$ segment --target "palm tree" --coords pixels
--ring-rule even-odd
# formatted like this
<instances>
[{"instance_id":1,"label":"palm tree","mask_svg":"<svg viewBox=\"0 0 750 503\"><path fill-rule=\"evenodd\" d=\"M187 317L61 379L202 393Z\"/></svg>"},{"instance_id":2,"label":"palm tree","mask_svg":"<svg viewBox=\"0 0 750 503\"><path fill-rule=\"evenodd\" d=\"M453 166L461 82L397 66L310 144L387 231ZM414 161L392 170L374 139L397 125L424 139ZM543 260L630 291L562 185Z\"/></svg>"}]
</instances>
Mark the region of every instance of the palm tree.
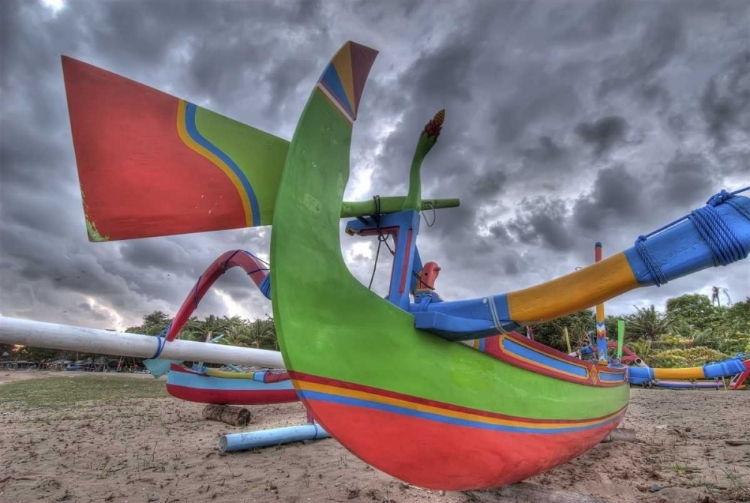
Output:
<instances>
[{"instance_id":1,"label":"palm tree","mask_svg":"<svg viewBox=\"0 0 750 503\"><path fill-rule=\"evenodd\" d=\"M658 339L663 334L667 332L669 324L669 317L662 314L656 310L654 305L651 305L647 308L640 308L635 305L636 313L629 316L628 324L630 328L630 333L639 338L644 338L652 341Z\"/></svg>"},{"instance_id":2,"label":"palm tree","mask_svg":"<svg viewBox=\"0 0 750 503\"><path fill-rule=\"evenodd\" d=\"M257 348L267 348L277 350L279 349L276 335L275 326L273 318L268 317L264 320L258 319L257 318L251 327L251 332L252 344Z\"/></svg>"},{"instance_id":3,"label":"palm tree","mask_svg":"<svg viewBox=\"0 0 750 503\"><path fill-rule=\"evenodd\" d=\"M713 304L716 303L721 309L721 294L723 293L727 300L727 305L731 305L731 299L728 293L728 289L714 286L712 288L712 295L711 299Z\"/></svg>"},{"instance_id":4,"label":"palm tree","mask_svg":"<svg viewBox=\"0 0 750 503\"><path fill-rule=\"evenodd\" d=\"M220 343L233 346L244 347L248 347L251 340L249 327L243 323L244 324L235 324L229 327L225 332L225 336L221 339Z\"/></svg>"}]
</instances>

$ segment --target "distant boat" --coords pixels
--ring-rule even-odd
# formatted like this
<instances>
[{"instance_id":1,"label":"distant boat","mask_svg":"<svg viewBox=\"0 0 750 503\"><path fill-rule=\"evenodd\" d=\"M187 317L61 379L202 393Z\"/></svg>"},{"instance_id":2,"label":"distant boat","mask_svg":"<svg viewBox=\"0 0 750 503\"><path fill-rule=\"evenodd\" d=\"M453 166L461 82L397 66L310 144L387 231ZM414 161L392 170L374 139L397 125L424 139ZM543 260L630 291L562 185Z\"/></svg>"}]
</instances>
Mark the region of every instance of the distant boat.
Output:
<instances>
[{"instance_id":1,"label":"distant boat","mask_svg":"<svg viewBox=\"0 0 750 503\"><path fill-rule=\"evenodd\" d=\"M206 369L202 372L189 369L181 365L172 364L167 379L166 389L168 393L176 398L188 401L209 404L240 405L256 405L293 402L299 400L287 372L267 371L241 373L225 372L214 369Z\"/></svg>"}]
</instances>

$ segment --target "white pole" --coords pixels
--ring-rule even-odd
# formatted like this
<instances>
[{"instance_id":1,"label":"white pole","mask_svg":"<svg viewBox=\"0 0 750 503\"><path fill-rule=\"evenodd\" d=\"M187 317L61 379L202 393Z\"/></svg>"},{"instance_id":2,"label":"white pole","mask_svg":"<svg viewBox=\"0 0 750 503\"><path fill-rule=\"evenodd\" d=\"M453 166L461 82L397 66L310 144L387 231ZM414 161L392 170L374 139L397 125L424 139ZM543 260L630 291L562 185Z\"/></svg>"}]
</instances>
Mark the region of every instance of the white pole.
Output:
<instances>
[{"instance_id":1,"label":"white pole","mask_svg":"<svg viewBox=\"0 0 750 503\"><path fill-rule=\"evenodd\" d=\"M158 349L157 337L144 335L70 326L5 317L0 317L0 342L35 347L144 358L151 358ZM200 361L223 364L227 363L274 368L285 368L281 352L180 340L175 340L166 344L159 358L164 359L188 361Z\"/></svg>"}]
</instances>

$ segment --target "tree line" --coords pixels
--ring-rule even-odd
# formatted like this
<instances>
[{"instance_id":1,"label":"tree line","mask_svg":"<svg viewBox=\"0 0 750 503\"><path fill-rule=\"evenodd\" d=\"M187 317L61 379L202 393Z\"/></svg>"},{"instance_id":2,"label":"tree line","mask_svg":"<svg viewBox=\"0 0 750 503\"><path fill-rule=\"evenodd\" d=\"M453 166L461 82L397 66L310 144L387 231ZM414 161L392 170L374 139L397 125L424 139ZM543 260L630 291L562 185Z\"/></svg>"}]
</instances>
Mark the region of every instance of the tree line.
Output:
<instances>
[{"instance_id":1,"label":"tree line","mask_svg":"<svg viewBox=\"0 0 750 503\"><path fill-rule=\"evenodd\" d=\"M738 353L750 353L750 296L741 302L722 304L717 295L687 294L667 300L665 312L658 311L653 304L644 308L635 307L633 312L623 316L607 316L605 320L609 340L617 340L617 323L619 319L625 320L625 344L652 367L677 367L699 365L727 358ZM596 326L594 309L587 309L552 321L532 326L536 340L562 351L567 351L563 330L568 329L571 345L576 348L586 345Z\"/></svg>"},{"instance_id":2,"label":"tree line","mask_svg":"<svg viewBox=\"0 0 750 503\"><path fill-rule=\"evenodd\" d=\"M607 335L612 341L617 339L617 319L624 319L626 324L625 344L651 366L681 366L698 365L723 359L739 352L750 353L750 297L734 304L717 302L717 295L710 297L698 294L689 294L669 299L664 312L658 311L653 304L645 308L635 307L635 311L623 316L606 316ZM178 335L183 340L206 341L221 337L216 343L236 346L279 350L273 318L249 320L236 316L231 317L210 315L202 319L191 317ZM562 351L567 351L563 329L568 328L571 346L575 349L588 344L592 333L596 333L594 309L587 309L552 321L532 326L535 340ZM75 358L74 352L24 347L12 353L12 346L0 345L0 355L8 351L10 357L35 361L48 361ZM163 311L155 311L144 316L140 325L127 328L126 332L155 336L163 332L172 320ZM100 355L78 355L79 359L94 358Z\"/></svg>"}]
</instances>

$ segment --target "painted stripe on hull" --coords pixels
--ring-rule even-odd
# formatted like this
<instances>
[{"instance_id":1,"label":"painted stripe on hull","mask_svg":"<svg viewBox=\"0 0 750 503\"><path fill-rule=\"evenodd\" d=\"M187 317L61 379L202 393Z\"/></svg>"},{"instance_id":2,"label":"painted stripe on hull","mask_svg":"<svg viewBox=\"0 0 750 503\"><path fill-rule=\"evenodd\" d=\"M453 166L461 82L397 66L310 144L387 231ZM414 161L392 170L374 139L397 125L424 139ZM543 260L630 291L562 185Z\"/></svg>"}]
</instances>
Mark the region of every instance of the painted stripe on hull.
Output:
<instances>
[{"instance_id":1,"label":"painted stripe on hull","mask_svg":"<svg viewBox=\"0 0 750 503\"><path fill-rule=\"evenodd\" d=\"M214 377L198 374L170 371L168 378L168 383L176 385L211 390L237 390L241 391L264 390L289 390L294 389L290 380L270 383L259 382L251 379L246 379L242 378L236 379L220 377Z\"/></svg>"},{"instance_id":2,"label":"painted stripe on hull","mask_svg":"<svg viewBox=\"0 0 750 503\"><path fill-rule=\"evenodd\" d=\"M366 462L388 473L394 473L416 485L427 488L457 491L499 486L516 482L535 475L567 461L583 453L604 438L621 420L624 410L614 419L596 428L576 432L549 434L510 432L476 428L436 421L426 421L422 418L338 403L309 399L305 403L313 415L327 431L336 430L336 439L349 450L356 453ZM423 463L425 451L430 452L434 461L428 464ZM458 452L471 455L455 456Z\"/></svg>"},{"instance_id":3,"label":"painted stripe on hull","mask_svg":"<svg viewBox=\"0 0 750 503\"><path fill-rule=\"evenodd\" d=\"M231 390L205 389L182 386L168 383L166 387L168 393L172 396L179 399L194 402L201 403L225 405L258 405L295 402L299 399L294 390Z\"/></svg>"},{"instance_id":4,"label":"painted stripe on hull","mask_svg":"<svg viewBox=\"0 0 750 503\"><path fill-rule=\"evenodd\" d=\"M434 420L454 420L463 421L464 426L489 427L527 428L531 431L555 431L584 429L601 425L610 421L624 411L625 407L604 416L584 419L543 419L506 415L439 402L393 392L325 378L297 373L293 373L293 382L300 394L319 400L384 410L391 412L416 416Z\"/></svg>"},{"instance_id":5,"label":"painted stripe on hull","mask_svg":"<svg viewBox=\"0 0 750 503\"><path fill-rule=\"evenodd\" d=\"M451 411L429 412L419 406L413 407L392 405L381 401L359 399L331 393L325 393L313 391L299 391L300 396L305 400L327 402L388 412L411 417L454 425L498 431L545 434L553 435L563 433L577 432L595 428L619 419L619 413L606 421L595 423L572 426L557 425L553 426L534 423L523 423L520 418L515 424L479 416L474 419L459 417L465 415Z\"/></svg>"},{"instance_id":6,"label":"painted stripe on hull","mask_svg":"<svg viewBox=\"0 0 750 503\"><path fill-rule=\"evenodd\" d=\"M166 388L169 394L177 398L193 402L217 404L253 405L292 402L300 400L290 380L271 383L264 383L249 379L237 379L206 376L184 368L176 370L173 367L168 375Z\"/></svg>"},{"instance_id":7,"label":"painted stripe on hull","mask_svg":"<svg viewBox=\"0 0 750 503\"><path fill-rule=\"evenodd\" d=\"M627 377L626 368L615 368L596 365L567 355L537 342L524 337L515 332L480 339L487 342L485 346L480 346L480 351L494 358L535 373L589 386L602 387L618 386L627 383Z\"/></svg>"}]
</instances>

